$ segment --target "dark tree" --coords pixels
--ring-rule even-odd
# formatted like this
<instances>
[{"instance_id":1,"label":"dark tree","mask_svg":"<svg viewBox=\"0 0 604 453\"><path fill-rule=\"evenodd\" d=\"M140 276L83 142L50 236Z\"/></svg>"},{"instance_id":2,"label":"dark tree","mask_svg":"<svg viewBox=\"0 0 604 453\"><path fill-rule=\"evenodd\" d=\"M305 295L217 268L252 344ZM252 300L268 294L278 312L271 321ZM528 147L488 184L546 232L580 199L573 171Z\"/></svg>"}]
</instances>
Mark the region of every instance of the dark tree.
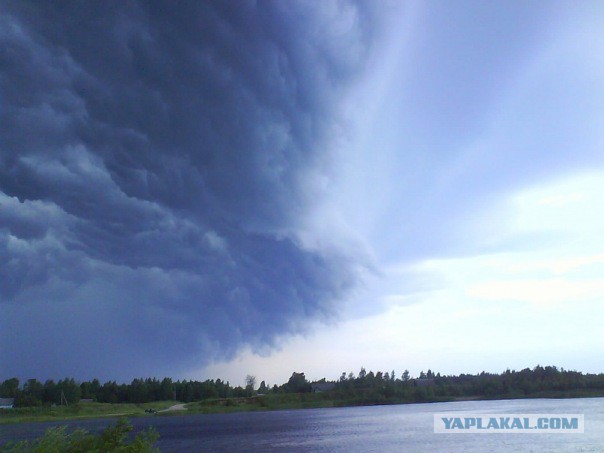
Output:
<instances>
[{"instance_id":1,"label":"dark tree","mask_svg":"<svg viewBox=\"0 0 604 453\"><path fill-rule=\"evenodd\" d=\"M285 385L287 392L294 393L306 393L311 391L311 387L310 383L306 379L304 373L298 373L294 372L288 381Z\"/></svg>"},{"instance_id":2,"label":"dark tree","mask_svg":"<svg viewBox=\"0 0 604 453\"><path fill-rule=\"evenodd\" d=\"M12 378L4 381L0 386L0 397L8 398L12 398L16 397L19 389L19 378Z\"/></svg>"}]
</instances>

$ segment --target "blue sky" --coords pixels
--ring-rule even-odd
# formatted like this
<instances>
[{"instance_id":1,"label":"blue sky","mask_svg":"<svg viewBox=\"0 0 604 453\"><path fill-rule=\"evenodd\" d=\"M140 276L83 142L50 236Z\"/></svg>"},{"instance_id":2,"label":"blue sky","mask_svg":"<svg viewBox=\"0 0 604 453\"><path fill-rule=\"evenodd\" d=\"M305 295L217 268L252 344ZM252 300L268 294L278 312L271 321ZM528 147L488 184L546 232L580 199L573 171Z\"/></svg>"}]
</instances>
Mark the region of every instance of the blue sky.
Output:
<instances>
[{"instance_id":1,"label":"blue sky","mask_svg":"<svg viewBox=\"0 0 604 453\"><path fill-rule=\"evenodd\" d=\"M179 10L161 3L34 5L6 1L0 8L0 289L0 351L5 360L2 377L130 379L137 376L225 378L239 385L247 373L277 385L299 370L314 380L361 369L452 373L490 371L548 365L601 373L603 300L604 154L604 8L600 2L338 2L244 3L234 2L185 3Z\"/></svg>"}]
</instances>

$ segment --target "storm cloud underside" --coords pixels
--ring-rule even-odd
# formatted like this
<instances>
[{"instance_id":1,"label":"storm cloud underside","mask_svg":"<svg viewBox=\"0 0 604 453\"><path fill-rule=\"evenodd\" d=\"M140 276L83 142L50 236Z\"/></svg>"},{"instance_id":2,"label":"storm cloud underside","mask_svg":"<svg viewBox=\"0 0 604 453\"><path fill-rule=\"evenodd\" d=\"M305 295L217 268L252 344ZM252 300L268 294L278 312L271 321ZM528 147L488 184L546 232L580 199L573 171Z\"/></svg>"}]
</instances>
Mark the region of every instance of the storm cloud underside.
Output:
<instances>
[{"instance_id":1,"label":"storm cloud underside","mask_svg":"<svg viewBox=\"0 0 604 453\"><path fill-rule=\"evenodd\" d=\"M364 259L335 247L318 248L300 239L313 234L301 228L321 189L317 182L337 121L336 109L341 95L361 70L371 42L369 23L373 16L355 3L210 2L94 2L47 3L3 2L0 8L0 350L3 374L43 378L64 376L126 379L138 375L171 375L236 353L244 345L260 348L271 346L279 335L303 331L308 321L332 315L336 303L356 285Z\"/></svg>"}]
</instances>

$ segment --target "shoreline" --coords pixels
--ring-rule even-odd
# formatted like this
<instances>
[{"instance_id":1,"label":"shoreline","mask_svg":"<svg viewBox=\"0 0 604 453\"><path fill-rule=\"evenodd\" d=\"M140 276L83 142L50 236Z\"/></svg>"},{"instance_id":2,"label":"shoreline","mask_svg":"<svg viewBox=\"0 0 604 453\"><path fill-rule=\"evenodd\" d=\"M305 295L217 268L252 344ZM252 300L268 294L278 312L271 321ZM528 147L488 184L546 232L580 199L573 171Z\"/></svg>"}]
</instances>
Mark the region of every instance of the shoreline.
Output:
<instances>
[{"instance_id":1,"label":"shoreline","mask_svg":"<svg viewBox=\"0 0 604 453\"><path fill-rule=\"evenodd\" d=\"M567 399L604 398L604 392L592 394L580 394L572 395L567 393L540 395L486 397L476 396L434 399L427 401L340 401L333 399L304 397L312 394L285 394L211 400L205 400L187 403L172 401L139 404L125 403L87 403L69 407L42 407L5 409L0 414L0 425L11 424L55 422L67 422L77 420L107 419L124 417L131 418L184 415L254 412L268 412L286 410L300 410L309 409L397 405L481 401L498 401L536 399ZM156 411L152 413L144 411L150 409ZM12 410L22 412L12 414Z\"/></svg>"}]
</instances>

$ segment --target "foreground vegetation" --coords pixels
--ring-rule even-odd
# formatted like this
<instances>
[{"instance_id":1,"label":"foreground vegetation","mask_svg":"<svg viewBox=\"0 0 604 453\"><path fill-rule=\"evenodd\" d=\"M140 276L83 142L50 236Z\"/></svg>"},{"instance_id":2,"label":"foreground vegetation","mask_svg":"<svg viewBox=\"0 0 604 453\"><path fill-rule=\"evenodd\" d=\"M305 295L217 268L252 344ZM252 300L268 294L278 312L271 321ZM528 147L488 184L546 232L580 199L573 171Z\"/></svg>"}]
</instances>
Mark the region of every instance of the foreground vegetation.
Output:
<instances>
[{"instance_id":1,"label":"foreground vegetation","mask_svg":"<svg viewBox=\"0 0 604 453\"><path fill-rule=\"evenodd\" d=\"M82 429L77 429L72 432L68 432L65 426L51 428L46 431L45 435L38 439L31 441L10 442L2 447L0 451L8 453L51 452L124 452L137 453L158 452L154 445L159 436L153 428L141 432L132 438L128 435L133 430L133 426L125 419L120 419L114 425L110 425L97 436Z\"/></svg>"}]
</instances>

